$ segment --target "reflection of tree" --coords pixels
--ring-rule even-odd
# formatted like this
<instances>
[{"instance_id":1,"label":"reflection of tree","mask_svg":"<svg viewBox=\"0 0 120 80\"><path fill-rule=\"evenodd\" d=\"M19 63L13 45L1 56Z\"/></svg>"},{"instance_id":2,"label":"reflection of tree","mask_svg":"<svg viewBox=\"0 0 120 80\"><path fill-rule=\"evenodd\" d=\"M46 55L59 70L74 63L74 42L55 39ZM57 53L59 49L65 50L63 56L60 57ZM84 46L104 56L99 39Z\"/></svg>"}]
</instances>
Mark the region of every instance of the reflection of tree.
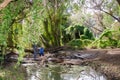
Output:
<instances>
[{"instance_id":1,"label":"reflection of tree","mask_svg":"<svg viewBox=\"0 0 120 80\"><path fill-rule=\"evenodd\" d=\"M49 78L49 71L45 69L43 70L41 70L40 76L42 80L52 80L50 79Z\"/></svg>"},{"instance_id":2,"label":"reflection of tree","mask_svg":"<svg viewBox=\"0 0 120 80\"><path fill-rule=\"evenodd\" d=\"M62 79L61 78L61 73L60 75L61 69L61 67L51 67L50 70L44 70L41 75L42 78L40 79L45 80L64 80Z\"/></svg>"},{"instance_id":3,"label":"reflection of tree","mask_svg":"<svg viewBox=\"0 0 120 80\"><path fill-rule=\"evenodd\" d=\"M61 68L59 67L53 67L52 70L54 71L51 71L51 79L54 80L62 80L60 76L60 74Z\"/></svg>"}]
</instances>

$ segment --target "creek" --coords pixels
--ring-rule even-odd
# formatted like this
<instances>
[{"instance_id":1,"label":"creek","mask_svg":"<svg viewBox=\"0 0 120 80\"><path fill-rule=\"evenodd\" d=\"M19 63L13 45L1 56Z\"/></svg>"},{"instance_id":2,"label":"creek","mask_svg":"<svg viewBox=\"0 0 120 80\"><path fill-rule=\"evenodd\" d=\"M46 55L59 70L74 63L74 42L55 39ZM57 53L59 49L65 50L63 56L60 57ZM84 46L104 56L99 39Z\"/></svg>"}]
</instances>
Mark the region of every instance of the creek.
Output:
<instances>
[{"instance_id":1,"label":"creek","mask_svg":"<svg viewBox=\"0 0 120 80\"><path fill-rule=\"evenodd\" d=\"M72 66L68 65L63 65L65 66L61 65L57 65L51 64L46 67L47 66L42 67L40 66L35 63L29 64L31 63L26 63L28 64L21 64L26 68L27 76L27 80L107 80L106 76L103 74L99 72L96 72L95 70L88 66L70 65Z\"/></svg>"}]
</instances>

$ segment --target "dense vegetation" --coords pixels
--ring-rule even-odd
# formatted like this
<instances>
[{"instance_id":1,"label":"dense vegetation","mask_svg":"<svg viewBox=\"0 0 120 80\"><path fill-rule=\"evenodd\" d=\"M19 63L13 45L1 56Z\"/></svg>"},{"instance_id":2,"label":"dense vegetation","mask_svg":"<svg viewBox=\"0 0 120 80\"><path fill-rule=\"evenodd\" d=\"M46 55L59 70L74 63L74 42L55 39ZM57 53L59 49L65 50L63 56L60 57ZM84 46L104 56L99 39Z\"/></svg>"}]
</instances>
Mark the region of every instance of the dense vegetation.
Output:
<instances>
[{"instance_id":1,"label":"dense vegetation","mask_svg":"<svg viewBox=\"0 0 120 80\"><path fill-rule=\"evenodd\" d=\"M12 0L14 1L6 0L4 1L0 0L2 6L2 2L4 4L0 9L0 45L1 55L4 55L10 51L17 52L22 56L26 53L24 53L24 49L33 47L32 46L32 44L36 44L45 48L48 48L62 46L71 46L71 47L80 49L83 48L113 48L120 47L120 38L119 40L120 32L120 28L119 30L120 24L120 10L119 1L117 0L110 0L112 1L106 0L100 0L102 1L96 0L89 0L91 1L85 0L21 0ZM89 6L86 5L89 4Z\"/></svg>"},{"instance_id":2,"label":"dense vegetation","mask_svg":"<svg viewBox=\"0 0 120 80\"><path fill-rule=\"evenodd\" d=\"M40 47L49 48L53 48L63 46L67 46L73 49L97 48L120 48L120 0L0 0L0 65L2 64L6 55L10 53L16 53L20 54L18 60L22 60L23 56L29 54L25 52L26 49L31 50L33 44L35 44ZM23 80L26 76L23 71L25 71L21 68L13 68L17 66L16 65L11 67L7 67L7 70L0 66L0 76L0 80ZM17 73L20 72L20 74Z\"/></svg>"}]
</instances>

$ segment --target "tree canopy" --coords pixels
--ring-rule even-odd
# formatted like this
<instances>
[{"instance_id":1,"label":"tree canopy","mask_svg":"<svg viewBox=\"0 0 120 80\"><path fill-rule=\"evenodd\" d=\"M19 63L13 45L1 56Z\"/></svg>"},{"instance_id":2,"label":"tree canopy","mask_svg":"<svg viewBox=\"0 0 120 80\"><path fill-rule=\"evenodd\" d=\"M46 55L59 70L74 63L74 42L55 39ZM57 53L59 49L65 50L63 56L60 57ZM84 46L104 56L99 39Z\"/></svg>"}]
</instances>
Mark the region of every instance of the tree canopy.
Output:
<instances>
[{"instance_id":1,"label":"tree canopy","mask_svg":"<svg viewBox=\"0 0 120 80\"><path fill-rule=\"evenodd\" d=\"M119 27L118 23L120 23L120 6L119 0L110 0L112 1L106 0L78 0L21 0L3 0L5 1L0 0L0 27L0 44L2 52L5 53L6 50L9 46L10 50L14 50L15 49L24 51L25 48L30 48L34 43L38 45L38 46L42 46L46 48L62 46L67 45L72 41L73 41L73 45L76 38L78 42L78 38L79 39L85 42L85 41L89 41L89 44L95 41L96 41L97 38L100 39L104 40L104 38L99 38L104 35L106 38L105 34L107 29L109 31L113 30L114 31L110 32L116 36L116 38L114 37L111 39L107 36L111 42L111 40L116 40L118 36L119 32L115 33L113 27L114 25L114 28ZM118 42L119 44L119 40L117 40ZM89 45L84 46L85 47Z\"/></svg>"}]
</instances>

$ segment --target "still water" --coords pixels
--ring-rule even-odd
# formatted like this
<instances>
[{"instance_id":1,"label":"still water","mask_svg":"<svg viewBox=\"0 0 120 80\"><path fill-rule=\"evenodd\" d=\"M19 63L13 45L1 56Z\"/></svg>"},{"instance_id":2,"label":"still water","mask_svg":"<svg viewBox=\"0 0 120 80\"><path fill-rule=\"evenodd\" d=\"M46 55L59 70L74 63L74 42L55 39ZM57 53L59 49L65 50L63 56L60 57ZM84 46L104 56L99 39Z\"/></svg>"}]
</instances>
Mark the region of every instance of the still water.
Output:
<instances>
[{"instance_id":1,"label":"still water","mask_svg":"<svg viewBox=\"0 0 120 80\"><path fill-rule=\"evenodd\" d=\"M32 65L34 64L28 64L23 66L26 66L27 76L28 76L28 80L107 80L107 78L102 74L97 72L91 68L87 66L68 66L54 65L50 65L47 67L41 67L36 64Z\"/></svg>"}]
</instances>

